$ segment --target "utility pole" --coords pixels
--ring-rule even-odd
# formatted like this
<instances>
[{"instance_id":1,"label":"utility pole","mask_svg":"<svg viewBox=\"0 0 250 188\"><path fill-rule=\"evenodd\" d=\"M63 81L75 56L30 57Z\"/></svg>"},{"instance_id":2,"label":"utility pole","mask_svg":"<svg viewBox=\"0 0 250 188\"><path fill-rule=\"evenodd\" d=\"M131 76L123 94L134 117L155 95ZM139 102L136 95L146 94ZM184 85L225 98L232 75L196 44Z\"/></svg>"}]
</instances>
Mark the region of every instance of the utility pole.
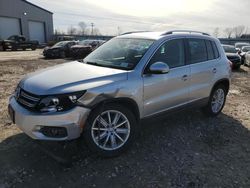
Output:
<instances>
[{"instance_id":1,"label":"utility pole","mask_svg":"<svg viewBox=\"0 0 250 188\"><path fill-rule=\"evenodd\" d=\"M91 23L91 35L93 35L93 33L94 23Z\"/></svg>"}]
</instances>

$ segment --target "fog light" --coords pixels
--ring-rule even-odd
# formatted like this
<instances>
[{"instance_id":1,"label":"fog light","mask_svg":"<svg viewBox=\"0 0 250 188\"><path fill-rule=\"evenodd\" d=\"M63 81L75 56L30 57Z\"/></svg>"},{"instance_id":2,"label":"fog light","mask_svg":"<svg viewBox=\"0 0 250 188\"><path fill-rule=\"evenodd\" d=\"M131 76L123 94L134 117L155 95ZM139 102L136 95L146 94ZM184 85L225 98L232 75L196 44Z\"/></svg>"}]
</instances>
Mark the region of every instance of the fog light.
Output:
<instances>
[{"instance_id":1,"label":"fog light","mask_svg":"<svg viewBox=\"0 0 250 188\"><path fill-rule=\"evenodd\" d=\"M57 138L62 138L67 136L67 129L63 127L51 127L45 126L41 128L40 131L43 134L48 137Z\"/></svg>"}]
</instances>

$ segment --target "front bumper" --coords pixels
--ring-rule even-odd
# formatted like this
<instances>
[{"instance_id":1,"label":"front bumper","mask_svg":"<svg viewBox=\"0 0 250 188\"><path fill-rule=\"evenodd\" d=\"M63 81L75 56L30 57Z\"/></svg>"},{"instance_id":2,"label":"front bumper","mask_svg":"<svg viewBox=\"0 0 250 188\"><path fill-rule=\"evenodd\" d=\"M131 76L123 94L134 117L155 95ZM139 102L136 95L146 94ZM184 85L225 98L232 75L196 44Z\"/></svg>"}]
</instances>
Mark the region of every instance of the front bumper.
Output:
<instances>
[{"instance_id":1,"label":"front bumper","mask_svg":"<svg viewBox=\"0 0 250 188\"><path fill-rule=\"evenodd\" d=\"M29 136L34 139L43 140L52 140L57 141L70 140L75 139L79 137L82 131L84 124L85 124L90 111L91 110L86 108L80 107L76 107L71 110L65 112L45 113L38 113L32 112L24 108L18 104L14 97L11 97L9 103L14 112L14 119L17 126L25 133ZM67 132L67 136L58 138L58 137L47 136L41 131L43 127L60 128L65 128Z\"/></svg>"}]
</instances>

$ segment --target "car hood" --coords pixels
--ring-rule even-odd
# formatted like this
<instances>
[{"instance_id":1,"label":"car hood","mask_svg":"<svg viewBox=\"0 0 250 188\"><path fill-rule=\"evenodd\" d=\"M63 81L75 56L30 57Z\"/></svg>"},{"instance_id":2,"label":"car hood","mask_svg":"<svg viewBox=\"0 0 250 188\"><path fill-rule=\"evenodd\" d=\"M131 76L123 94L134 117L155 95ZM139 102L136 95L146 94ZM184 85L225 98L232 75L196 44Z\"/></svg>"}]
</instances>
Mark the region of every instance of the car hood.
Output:
<instances>
[{"instance_id":1,"label":"car hood","mask_svg":"<svg viewBox=\"0 0 250 188\"><path fill-rule=\"evenodd\" d=\"M91 46L89 45L74 45L70 48L74 48L72 49L77 48L91 48Z\"/></svg>"},{"instance_id":2,"label":"car hood","mask_svg":"<svg viewBox=\"0 0 250 188\"><path fill-rule=\"evenodd\" d=\"M62 47L52 47L54 48L50 47L45 47L44 50L44 52L52 52L58 50L62 49L60 48Z\"/></svg>"},{"instance_id":3,"label":"car hood","mask_svg":"<svg viewBox=\"0 0 250 188\"><path fill-rule=\"evenodd\" d=\"M11 40L3 40L3 42L6 42L4 43L9 42L14 42Z\"/></svg>"},{"instance_id":4,"label":"car hood","mask_svg":"<svg viewBox=\"0 0 250 188\"><path fill-rule=\"evenodd\" d=\"M38 95L45 95L58 94L69 93L78 91L85 90L107 84L109 84L116 81L120 81L127 80L127 71L109 68L95 66L75 61L74 62L66 63L42 70L31 74L26 77L20 82L19 86L28 92Z\"/></svg>"}]
</instances>

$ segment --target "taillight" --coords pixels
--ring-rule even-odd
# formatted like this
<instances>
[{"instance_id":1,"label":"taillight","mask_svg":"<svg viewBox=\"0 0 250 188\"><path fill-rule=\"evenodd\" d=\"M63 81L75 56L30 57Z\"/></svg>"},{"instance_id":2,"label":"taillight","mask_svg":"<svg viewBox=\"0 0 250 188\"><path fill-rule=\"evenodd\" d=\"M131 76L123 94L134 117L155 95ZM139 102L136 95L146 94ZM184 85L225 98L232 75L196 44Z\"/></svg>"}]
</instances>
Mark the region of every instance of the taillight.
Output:
<instances>
[{"instance_id":1,"label":"taillight","mask_svg":"<svg viewBox=\"0 0 250 188\"><path fill-rule=\"evenodd\" d=\"M232 71L233 68L233 63L229 60L228 62Z\"/></svg>"}]
</instances>

